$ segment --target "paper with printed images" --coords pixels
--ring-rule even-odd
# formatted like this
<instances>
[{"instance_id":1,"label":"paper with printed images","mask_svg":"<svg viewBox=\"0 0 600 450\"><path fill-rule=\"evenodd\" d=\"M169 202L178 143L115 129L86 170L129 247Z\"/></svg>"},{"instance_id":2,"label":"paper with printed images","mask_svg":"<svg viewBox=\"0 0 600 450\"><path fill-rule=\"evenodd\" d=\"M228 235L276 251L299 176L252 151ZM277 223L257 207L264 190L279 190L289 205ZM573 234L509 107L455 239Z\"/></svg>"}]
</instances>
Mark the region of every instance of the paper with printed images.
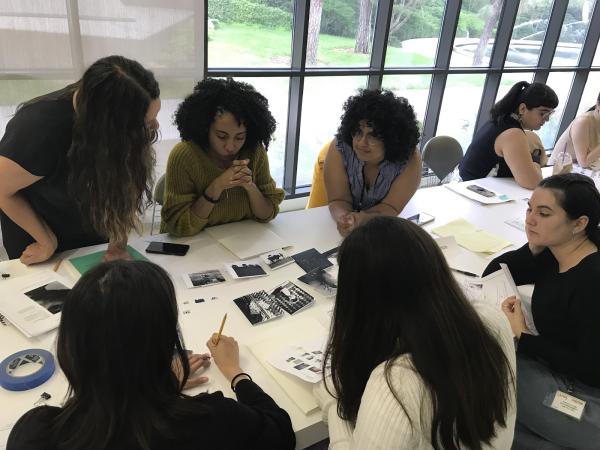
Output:
<instances>
[{"instance_id":1,"label":"paper with printed images","mask_svg":"<svg viewBox=\"0 0 600 450\"><path fill-rule=\"evenodd\" d=\"M316 383L322 380L323 360L324 351L326 346L326 336L324 335L317 338L306 339L286 346L276 353L270 356L267 360L272 366L295 376L310 383Z\"/></svg>"}]
</instances>

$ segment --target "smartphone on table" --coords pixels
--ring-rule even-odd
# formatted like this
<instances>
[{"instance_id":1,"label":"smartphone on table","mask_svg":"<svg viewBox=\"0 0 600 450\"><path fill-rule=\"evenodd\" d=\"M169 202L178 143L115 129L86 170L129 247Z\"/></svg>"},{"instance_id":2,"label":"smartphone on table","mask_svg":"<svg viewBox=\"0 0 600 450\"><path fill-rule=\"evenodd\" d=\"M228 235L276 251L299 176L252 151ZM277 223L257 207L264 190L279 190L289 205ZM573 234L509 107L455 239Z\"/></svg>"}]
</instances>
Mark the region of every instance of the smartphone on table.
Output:
<instances>
[{"instance_id":1,"label":"smartphone on table","mask_svg":"<svg viewBox=\"0 0 600 450\"><path fill-rule=\"evenodd\" d=\"M497 195L495 193L475 184L473 184L466 187L467 189L472 191L478 194L489 198L494 197Z\"/></svg>"},{"instance_id":2,"label":"smartphone on table","mask_svg":"<svg viewBox=\"0 0 600 450\"><path fill-rule=\"evenodd\" d=\"M430 222L434 220L434 216L424 213L419 213L414 215L407 218L407 220L411 221L416 224L420 226Z\"/></svg>"},{"instance_id":3,"label":"smartphone on table","mask_svg":"<svg viewBox=\"0 0 600 450\"><path fill-rule=\"evenodd\" d=\"M162 254L169 255L184 256L191 246L184 244L171 243L152 241L146 249L147 254L148 253Z\"/></svg>"}]
</instances>

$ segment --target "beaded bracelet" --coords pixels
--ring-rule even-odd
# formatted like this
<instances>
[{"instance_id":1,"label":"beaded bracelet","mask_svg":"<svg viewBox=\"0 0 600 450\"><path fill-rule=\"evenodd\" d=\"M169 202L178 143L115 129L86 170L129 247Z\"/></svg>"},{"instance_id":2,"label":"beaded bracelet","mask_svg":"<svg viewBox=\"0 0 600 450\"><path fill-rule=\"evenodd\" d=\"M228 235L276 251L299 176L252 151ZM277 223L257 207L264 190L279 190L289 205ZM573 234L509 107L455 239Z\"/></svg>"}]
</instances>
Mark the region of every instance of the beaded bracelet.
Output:
<instances>
[{"instance_id":1,"label":"beaded bracelet","mask_svg":"<svg viewBox=\"0 0 600 450\"><path fill-rule=\"evenodd\" d=\"M235 382L239 377L244 376L248 377L249 380L252 381L252 379L250 375L244 372L240 372L242 373L239 373L232 378L231 384L231 388L234 393L235 391Z\"/></svg>"}]
</instances>

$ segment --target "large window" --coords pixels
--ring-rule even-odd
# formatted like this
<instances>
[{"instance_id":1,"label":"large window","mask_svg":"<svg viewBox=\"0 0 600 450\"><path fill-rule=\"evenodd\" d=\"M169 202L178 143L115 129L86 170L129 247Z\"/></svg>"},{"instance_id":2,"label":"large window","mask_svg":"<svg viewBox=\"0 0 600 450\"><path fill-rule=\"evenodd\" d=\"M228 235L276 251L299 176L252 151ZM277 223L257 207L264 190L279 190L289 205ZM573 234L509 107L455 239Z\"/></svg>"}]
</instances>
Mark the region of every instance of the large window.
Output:
<instances>
[{"instance_id":1,"label":"large window","mask_svg":"<svg viewBox=\"0 0 600 450\"><path fill-rule=\"evenodd\" d=\"M551 120L539 133L548 149L573 118L595 102L600 74L600 1L592 0L153 0L7 0L0 7L0 135L19 103L77 80L90 63L108 54L121 54L136 59L155 72L161 86L163 106L160 116L162 140L177 140L179 135L171 120L178 104L204 76L233 77L250 83L267 97L278 127L268 152L273 177L291 195L303 195L311 182L314 163L319 150L334 137L345 100L362 88L385 88L407 98L413 106L422 129L422 144L437 134L454 135L466 149L475 131L488 119L489 108L519 80L547 82L557 93L561 103Z\"/></svg>"}]
</instances>

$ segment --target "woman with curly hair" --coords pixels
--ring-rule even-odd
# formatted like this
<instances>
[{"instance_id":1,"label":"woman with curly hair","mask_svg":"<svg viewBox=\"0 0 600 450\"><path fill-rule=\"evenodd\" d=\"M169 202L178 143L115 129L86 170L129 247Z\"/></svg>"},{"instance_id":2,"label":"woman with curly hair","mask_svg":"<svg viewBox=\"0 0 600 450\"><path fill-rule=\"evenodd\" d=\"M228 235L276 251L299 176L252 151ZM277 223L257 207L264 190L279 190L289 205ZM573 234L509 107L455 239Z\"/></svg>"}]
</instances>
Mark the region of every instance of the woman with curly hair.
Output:
<instances>
[{"instance_id":1,"label":"woman with curly hair","mask_svg":"<svg viewBox=\"0 0 600 450\"><path fill-rule=\"evenodd\" d=\"M549 86L538 82L530 83L523 81L515 84L503 98L493 106L490 112L491 120L484 124L475 134L459 166L459 172L462 179L466 181L489 176L506 177L513 177L520 186L533 190L542 178L541 166L545 165L547 159L544 149L532 144L525 130L538 130L547 122L558 104L558 96Z\"/></svg>"},{"instance_id":2,"label":"woman with curly hair","mask_svg":"<svg viewBox=\"0 0 600 450\"><path fill-rule=\"evenodd\" d=\"M139 225L138 214L142 213L150 197L155 157L151 145L157 138L158 123L156 118L160 109L159 86L153 74L137 62L121 56L109 56L92 63L80 80L58 91L47 94L22 104L8 124L0 145L0 216L4 245L10 258L20 258L22 263L31 264L46 261L56 252L105 242L109 242L105 260L129 258L126 248L128 233Z\"/></svg>"},{"instance_id":3,"label":"woman with curly hair","mask_svg":"<svg viewBox=\"0 0 600 450\"><path fill-rule=\"evenodd\" d=\"M284 191L277 188L269 170L267 151L276 123L268 108L268 101L249 84L228 79L209 79L198 83L176 112L175 119L182 140L170 153L167 166L161 230L179 236L193 235L208 226L249 219L265 222L272 220L279 211L279 205L284 197Z\"/></svg>"},{"instance_id":4,"label":"woman with curly hair","mask_svg":"<svg viewBox=\"0 0 600 450\"><path fill-rule=\"evenodd\" d=\"M421 159L416 147L420 136L417 121L412 107L405 98L395 96L391 91L371 90L360 90L358 95L352 96L345 102L341 123L336 136L329 145L324 167L324 176L330 213L336 222L340 234L346 236L356 227L377 215L397 216L414 194L419 185L421 176Z\"/></svg>"}]
</instances>

